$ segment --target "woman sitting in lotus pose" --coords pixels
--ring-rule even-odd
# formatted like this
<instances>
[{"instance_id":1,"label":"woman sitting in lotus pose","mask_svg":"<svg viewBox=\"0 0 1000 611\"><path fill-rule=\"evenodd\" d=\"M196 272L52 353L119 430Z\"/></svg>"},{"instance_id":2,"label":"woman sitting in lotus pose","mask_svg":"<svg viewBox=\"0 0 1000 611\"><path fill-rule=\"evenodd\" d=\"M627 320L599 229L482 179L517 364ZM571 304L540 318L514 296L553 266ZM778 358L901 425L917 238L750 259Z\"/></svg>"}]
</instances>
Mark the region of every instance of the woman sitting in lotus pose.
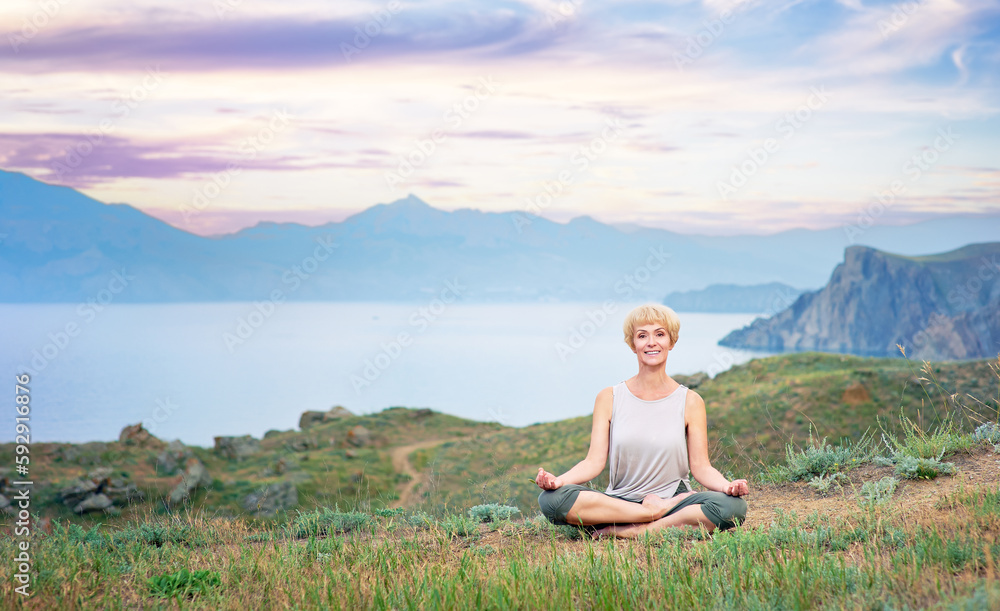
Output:
<instances>
[{"instance_id":1,"label":"woman sitting in lotus pose","mask_svg":"<svg viewBox=\"0 0 1000 611\"><path fill-rule=\"evenodd\" d=\"M612 534L621 537L634 537L645 531L680 525L704 525L709 531L731 528L745 519L747 504L741 497L750 493L746 479L729 481L709 463L706 412L703 398L667 375L665 368L668 353L677 342L680 324L675 311L653 303L635 308L627 316L623 326L625 341L637 356L640 371L635 376L599 392L595 402L590 445L586 458L558 477L540 468L535 481L543 490L538 499L542 512L552 523L588 526L603 525L594 535ZM610 458L610 484L604 493L582 485L600 474ZM690 493L689 473L709 491Z\"/></svg>"}]
</instances>

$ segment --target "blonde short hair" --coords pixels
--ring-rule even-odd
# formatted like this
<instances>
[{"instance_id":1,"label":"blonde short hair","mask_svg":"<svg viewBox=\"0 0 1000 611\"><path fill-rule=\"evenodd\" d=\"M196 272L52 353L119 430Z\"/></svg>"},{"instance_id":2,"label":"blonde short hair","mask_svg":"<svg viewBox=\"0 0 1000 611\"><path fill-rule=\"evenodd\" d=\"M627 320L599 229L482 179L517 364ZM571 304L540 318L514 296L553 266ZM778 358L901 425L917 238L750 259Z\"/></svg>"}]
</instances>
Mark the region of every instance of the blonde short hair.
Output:
<instances>
[{"instance_id":1,"label":"blonde short hair","mask_svg":"<svg viewBox=\"0 0 1000 611\"><path fill-rule=\"evenodd\" d=\"M672 347L676 344L679 335L680 323L678 316L671 308L658 304L647 304L634 308L626 317L623 325L624 341L635 352L634 337L636 328L648 324L660 324L665 328L670 338Z\"/></svg>"}]
</instances>

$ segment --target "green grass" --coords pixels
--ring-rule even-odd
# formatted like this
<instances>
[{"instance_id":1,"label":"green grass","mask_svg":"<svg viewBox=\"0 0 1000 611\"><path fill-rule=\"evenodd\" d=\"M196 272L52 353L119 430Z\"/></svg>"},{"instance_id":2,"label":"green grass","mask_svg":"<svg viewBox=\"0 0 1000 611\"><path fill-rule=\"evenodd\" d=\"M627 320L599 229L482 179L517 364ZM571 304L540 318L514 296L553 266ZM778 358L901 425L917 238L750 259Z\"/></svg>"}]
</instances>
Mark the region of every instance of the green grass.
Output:
<instances>
[{"instance_id":1,"label":"green grass","mask_svg":"<svg viewBox=\"0 0 1000 611\"><path fill-rule=\"evenodd\" d=\"M749 477L752 491L764 480L788 491L842 495L846 502L837 516L776 511L773 518L712 534L697 528L668 529L635 541L594 541L580 528L553 525L537 514L537 487L526 482L540 465L559 473L586 455L590 416L516 429L398 408L268 437L262 454L234 464L202 448L193 449L218 482L181 509L169 511L156 501L169 487L171 478L145 479L149 502L129 509L120 519L69 515L65 508L38 506L56 520L50 536L36 529L31 541L36 596L28 601L13 593L12 562L0 563L0 592L6 608L156 608L179 606L198 609L301 608L451 609L455 608L898 609L1000 608L995 562L1000 558L1000 494L994 482L956 483L932 505L913 508L911 487L940 485L925 481L899 483L882 464L917 477L939 476L989 452L998 443L996 371L992 362L925 365L919 377L906 361L805 353L753 360L698 387L708 406L712 462L728 477ZM149 475L151 450L94 446L75 462L64 459L59 444L33 446L47 483L74 477L112 454L136 480ZM288 476L299 481L300 507L274 519L249 518L238 504L245 493ZM403 482L392 467L390 450L401 445L442 438L449 442L413 453L412 461L423 477L416 505L390 510ZM376 443L347 455L343 434L358 423L370 430ZM292 441L305 434L316 438L308 452L292 452ZM14 558L16 538L0 538L0 556ZM37 498L55 495L49 485ZM606 474L592 484L605 486Z\"/></svg>"}]
</instances>

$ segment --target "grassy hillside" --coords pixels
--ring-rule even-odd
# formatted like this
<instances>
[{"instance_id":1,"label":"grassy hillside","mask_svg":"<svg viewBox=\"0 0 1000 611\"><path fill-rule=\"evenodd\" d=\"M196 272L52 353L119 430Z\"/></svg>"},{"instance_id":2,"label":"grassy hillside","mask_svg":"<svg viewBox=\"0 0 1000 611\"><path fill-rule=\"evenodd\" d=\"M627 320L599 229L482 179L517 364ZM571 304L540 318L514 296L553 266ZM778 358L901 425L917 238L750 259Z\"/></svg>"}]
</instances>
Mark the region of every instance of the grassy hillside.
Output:
<instances>
[{"instance_id":1,"label":"grassy hillside","mask_svg":"<svg viewBox=\"0 0 1000 611\"><path fill-rule=\"evenodd\" d=\"M726 475L750 479L752 485L759 475L784 458L786 444L806 445L810 434L835 442L860 441L866 432L880 439L882 432L901 435L901 414L929 431L949 417L960 430L971 431L980 421L976 414L996 418L998 387L994 361L930 364L928 371L903 359L883 359L813 353L800 353L757 359L733 368L698 386L696 391L706 400L710 448L713 464ZM458 440L415 453L416 464L430 473L430 481L421 494L430 509L445 505L453 507L493 501L508 502L524 509L534 508L539 490L529 481L539 466L558 474L586 456L592 419L590 416L518 429L501 429L484 438ZM596 485L606 485L606 479L599 478Z\"/></svg>"},{"instance_id":2,"label":"grassy hillside","mask_svg":"<svg viewBox=\"0 0 1000 611\"><path fill-rule=\"evenodd\" d=\"M271 432L261 442L260 451L240 460L229 460L206 448L189 448L206 466L213 483L197 492L183 506L221 517L245 515L243 498L278 482L292 482L298 491L298 510L327 507L370 510L404 503L436 515L482 503L504 502L534 512L538 490L529 480L540 465L558 474L585 456L589 442L590 416L520 428L465 420L427 410L391 408L373 415L344 417L300 431ZM978 422L973 414L996 418L998 387L991 361L930 364L925 372L904 359L878 359L804 352L754 360L701 383L696 389L706 401L712 462L724 473L760 482L760 475L784 459L786 444L805 445L810 433L833 442L861 439L866 431L880 437L883 430L899 436L902 414L928 431L949 417L961 431L971 431ZM164 500L181 476L157 471L156 457L160 449L113 443L32 445L32 472L36 477L33 508L42 516L67 518L86 523L127 521L137 515L171 513ZM111 467L116 475L136 484L145 494L144 501L124 507L120 518L98 513L77 517L56 498L60 489L98 466ZM361 425L371 434L371 441L358 448L350 442L350 430ZM0 464L14 465L13 444L0 445Z\"/></svg>"},{"instance_id":3,"label":"grassy hillside","mask_svg":"<svg viewBox=\"0 0 1000 611\"><path fill-rule=\"evenodd\" d=\"M38 529L30 542L35 566L32 599L14 593L13 562L0 563L0 592L5 608L161 608L223 609L272 608L399 609L510 608L837 609L988 609L1000 606L996 561L1000 556L1000 445L959 434L949 440L966 450L940 456L953 461L953 476L898 480L899 468L871 463L848 469L834 487L792 482L766 485L748 498L748 521L731 531L710 534L694 528L667 529L638 540L594 540L572 526L555 527L533 514L482 520L504 507L457 509L438 518L402 509L347 513L325 509L301 513L286 525L207 517L201 512L145 516L115 527L83 527L56 522L50 535ZM12 558L17 554L13 537L0 539L0 556ZM795 456L784 466L791 471L803 462ZM1000 427L990 433L1000 443Z\"/></svg>"}]
</instances>

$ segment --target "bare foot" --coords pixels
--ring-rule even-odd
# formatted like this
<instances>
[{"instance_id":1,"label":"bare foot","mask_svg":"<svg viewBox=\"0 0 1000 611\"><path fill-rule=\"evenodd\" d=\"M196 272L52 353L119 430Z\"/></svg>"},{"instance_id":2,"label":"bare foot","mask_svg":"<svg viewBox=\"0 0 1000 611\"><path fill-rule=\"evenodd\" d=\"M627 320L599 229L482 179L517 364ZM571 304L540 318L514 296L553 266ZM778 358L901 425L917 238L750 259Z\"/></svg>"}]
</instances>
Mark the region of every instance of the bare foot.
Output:
<instances>
[{"instance_id":1,"label":"bare foot","mask_svg":"<svg viewBox=\"0 0 1000 611\"><path fill-rule=\"evenodd\" d=\"M659 519L665 516L667 512L680 502L680 501L694 493L692 492L686 492L674 496L668 499L664 499L654 494L646 495L641 504L653 513L653 520Z\"/></svg>"},{"instance_id":2,"label":"bare foot","mask_svg":"<svg viewBox=\"0 0 1000 611\"><path fill-rule=\"evenodd\" d=\"M591 534L592 539L599 539L606 536L615 536L616 532L616 525L610 525L608 526L594 530Z\"/></svg>"}]
</instances>

